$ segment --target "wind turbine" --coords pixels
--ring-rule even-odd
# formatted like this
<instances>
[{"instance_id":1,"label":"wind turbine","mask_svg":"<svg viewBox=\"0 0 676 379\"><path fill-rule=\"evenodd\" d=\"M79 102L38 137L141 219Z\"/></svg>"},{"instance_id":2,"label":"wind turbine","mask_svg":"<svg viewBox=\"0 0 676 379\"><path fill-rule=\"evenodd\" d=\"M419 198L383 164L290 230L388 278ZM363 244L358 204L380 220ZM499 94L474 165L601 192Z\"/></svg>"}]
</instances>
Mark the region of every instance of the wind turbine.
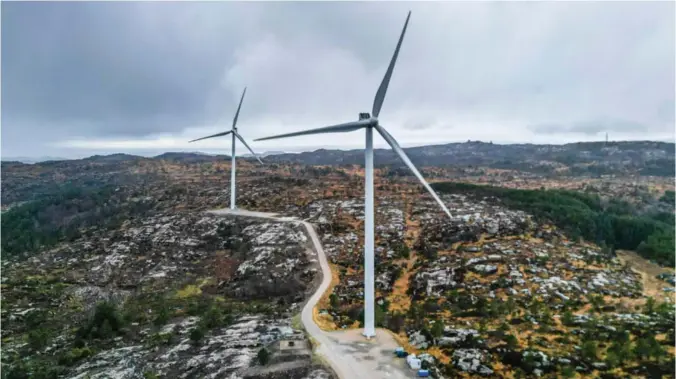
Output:
<instances>
[{"instance_id":1,"label":"wind turbine","mask_svg":"<svg viewBox=\"0 0 676 379\"><path fill-rule=\"evenodd\" d=\"M235 138L239 139L242 143L256 158L261 164L263 163L256 153L254 152L237 131L237 121L246 91L246 86L243 92L235 115L233 121L231 130L204 137L189 141L192 142L216 137L225 136L232 133L231 162L231 192L230 209L236 209L235 201L236 195L236 169L235 150L236 142Z\"/></svg>"},{"instance_id":2,"label":"wind turbine","mask_svg":"<svg viewBox=\"0 0 676 379\"><path fill-rule=\"evenodd\" d=\"M373 133L374 129L380 134L420 181L438 203L446 214L452 218L451 213L415 167L397 142L379 123L378 118L406 30L412 12L409 11L405 23L389 66L377 92L374 101L371 114L367 113L359 113L359 120L331 126L256 139L256 141L305 135L325 133L351 132L365 128L366 133L365 162L365 235L364 249L365 263L365 288L364 292L365 312L365 327L363 333L367 338L375 336L374 273L374 198L373 165Z\"/></svg>"}]
</instances>

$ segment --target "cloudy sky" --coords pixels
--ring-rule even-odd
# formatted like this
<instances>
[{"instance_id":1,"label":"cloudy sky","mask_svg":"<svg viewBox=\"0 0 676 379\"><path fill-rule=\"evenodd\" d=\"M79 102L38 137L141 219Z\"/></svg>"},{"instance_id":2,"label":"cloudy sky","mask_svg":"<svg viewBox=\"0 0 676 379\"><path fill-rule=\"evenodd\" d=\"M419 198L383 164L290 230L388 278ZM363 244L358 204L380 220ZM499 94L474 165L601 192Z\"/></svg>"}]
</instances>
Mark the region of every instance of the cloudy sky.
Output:
<instances>
[{"instance_id":1,"label":"cloudy sky","mask_svg":"<svg viewBox=\"0 0 676 379\"><path fill-rule=\"evenodd\" d=\"M405 146L473 140L507 143L520 142L553 143L602 139L607 131L612 139L674 140L675 2L603 2L582 2L310 3L76 2L72 3L2 2L2 156L47 156L71 157L114 152L147 153L184 150L213 152L230 147L227 138L187 144L188 140L229 128L243 87L248 87L239 121L239 130L249 141L264 136L355 120L360 112L369 111L409 8L413 14L379 120ZM258 151L311 149L321 147L357 148L364 145L361 132L249 143ZM375 146L385 146L379 136Z\"/></svg>"}]
</instances>

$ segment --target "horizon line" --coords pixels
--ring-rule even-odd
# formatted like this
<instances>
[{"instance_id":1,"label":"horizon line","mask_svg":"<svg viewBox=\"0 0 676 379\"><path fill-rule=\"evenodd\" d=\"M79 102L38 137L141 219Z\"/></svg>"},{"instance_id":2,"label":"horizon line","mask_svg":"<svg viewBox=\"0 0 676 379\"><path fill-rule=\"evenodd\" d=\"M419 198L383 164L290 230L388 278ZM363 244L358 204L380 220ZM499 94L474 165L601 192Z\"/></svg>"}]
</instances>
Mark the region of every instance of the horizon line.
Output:
<instances>
[{"instance_id":1,"label":"horizon line","mask_svg":"<svg viewBox=\"0 0 676 379\"><path fill-rule=\"evenodd\" d=\"M0 161L5 162L17 161L23 163L39 163L53 161L61 161L85 159L97 156L108 156L120 154L145 158L154 158L166 154L174 153L193 154L197 154L209 156L230 156L229 154L208 152L195 150L181 149L160 152L156 150L149 149L135 153L124 152L126 151L86 155L68 158L67 157L49 156L34 157L28 156L0 156ZM401 148L405 149L451 145L456 144L479 143L498 145L523 145L546 146L562 146L576 144L592 144L605 143L605 140L595 141L583 141L560 143L505 142L503 141L498 142L477 140L468 140L461 142L452 142L432 144L418 144ZM327 150L349 151L360 150L359 148L336 146L326 146L320 147L302 146L295 148L284 148L267 150L257 155L268 155L297 154ZM642 139L640 140L610 140L606 143L652 142L676 144L676 141ZM236 154L236 156L245 158L254 156L247 152L246 154ZM379 150L392 150L388 147L374 148L374 151ZM213 151L213 149L208 149L205 151Z\"/></svg>"}]
</instances>

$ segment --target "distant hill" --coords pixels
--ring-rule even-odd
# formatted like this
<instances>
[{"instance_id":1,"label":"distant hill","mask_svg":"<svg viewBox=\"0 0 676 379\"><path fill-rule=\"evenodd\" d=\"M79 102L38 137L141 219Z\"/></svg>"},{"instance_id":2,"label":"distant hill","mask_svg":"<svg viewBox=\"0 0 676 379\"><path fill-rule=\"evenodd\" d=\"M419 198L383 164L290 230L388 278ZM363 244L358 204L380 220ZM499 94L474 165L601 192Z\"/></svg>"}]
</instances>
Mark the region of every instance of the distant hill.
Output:
<instances>
[{"instance_id":1,"label":"distant hill","mask_svg":"<svg viewBox=\"0 0 676 379\"><path fill-rule=\"evenodd\" d=\"M230 159L230 155L218 154L209 154L198 152L167 152L152 158L157 159L187 163L208 162L216 160ZM264 158L271 156L283 155L287 153L281 151L273 151L269 152L265 152L258 155ZM253 155L249 153L250 154L237 154L237 158L248 158L253 159Z\"/></svg>"},{"instance_id":2,"label":"distant hill","mask_svg":"<svg viewBox=\"0 0 676 379\"><path fill-rule=\"evenodd\" d=\"M675 143L651 141L589 142L572 143L563 145L513 144L496 144L477 141L415 147L404 149L414 164L421 166L456 167L477 166L533 172L541 174L572 175L611 175L636 174L658 176L675 176ZM364 159L363 150L334 150L320 149L314 151L297 153L267 152L262 154L266 163L295 163L313 165L363 165ZM196 152L168 152L151 158L147 158L127 154L97 155L81 160L73 160L61 162L50 162L44 164L73 165L90 162L107 165L148 159L173 161L187 163L200 163L218 161L230 158L226 155L213 155ZM374 165L403 167L401 160L390 149L375 149ZM240 159L253 160L251 154L241 155ZM9 167L10 163L3 160L2 167Z\"/></svg>"},{"instance_id":3,"label":"distant hill","mask_svg":"<svg viewBox=\"0 0 676 379\"><path fill-rule=\"evenodd\" d=\"M153 157L153 159L181 162L189 163L206 162L212 161L215 157L212 155L203 153L195 152L167 152L160 155Z\"/></svg>"},{"instance_id":4,"label":"distant hill","mask_svg":"<svg viewBox=\"0 0 676 379\"><path fill-rule=\"evenodd\" d=\"M100 162L123 162L141 160L146 158L140 156L121 153L115 153L117 154L103 155L96 155L83 159L83 161Z\"/></svg>"},{"instance_id":5,"label":"distant hill","mask_svg":"<svg viewBox=\"0 0 676 379\"><path fill-rule=\"evenodd\" d=\"M608 142L607 146L604 142L574 143L562 145L513 144L505 145L470 141L471 142L416 147L404 149L406 153L415 164L421 166L485 166L494 168L513 169L542 173L551 173L564 171L574 175L589 174L617 174L631 172L645 175L674 176L674 143L647 141ZM319 165L352 164L363 164L364 160L363 150L331 150L321 149L311 152L275 155L267 157L267 162L288 162ZM374 165L404 166L394 152L388 149L375 149Z\"/></svg>"},{"instance_id":6,"label":"distant hill","mask_svg":"<svg viewBox=\"0 0 676 379\"><path fill-rule=\"evenodd\" d=\"M56 161L67 160L66 158L56 157L45 156L43 157L34 158L28 157L3 157L2 160L4 162L18 162L22 163L29 164L48 161Z\"/></svg>"},{"instance_id":7,"label":"distant hill","mask_svg":"<svg viewBox=\"0 0 676 379\"><path fill-rule=\"evenodd\" d=\"M266 151L266 152L258 154L259 156L264 157L287 154L286 152L282 151ZM253 157L253 155L251 154L243 154L240 156L245 157Z\"/></svg>"}]
</instances>

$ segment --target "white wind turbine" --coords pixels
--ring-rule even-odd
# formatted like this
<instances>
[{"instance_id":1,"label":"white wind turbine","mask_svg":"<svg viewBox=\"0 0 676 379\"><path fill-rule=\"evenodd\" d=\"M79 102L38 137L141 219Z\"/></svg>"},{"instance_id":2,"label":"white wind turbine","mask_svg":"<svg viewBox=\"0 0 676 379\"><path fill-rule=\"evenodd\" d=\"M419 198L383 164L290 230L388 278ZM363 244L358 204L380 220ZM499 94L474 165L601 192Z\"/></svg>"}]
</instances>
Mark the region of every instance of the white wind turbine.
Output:
<instances>
[{"instance_id":1,"label":"white wind turbine","mask_svg":"<svg viewBox=\"0 0 676 379\"><path fill-rule=\"evenodd\" d=\"M256 158L261 164L263 163L256 153L252 150L242 137L237 131L237 121L246 91L246 87L245 87L238 106L233 122L231 130L200 138L188 142L193 142L210 138L225 136L232 133L231 162L231 196L230 207L232 210L236 209L235 201L236 195L236 169L235 150L236 142L235 138L238 138L244 145Z\"/></svg>"},{"instance_id":2,"label":"white wind turbine","mask_svg":"<svg viewBox=\"0 0 676 379\"><path fill-rule=\"evenodd\" d=\"M451 217L451 213L415 167L397 142L379 123L378 118L410 17L411 13L409 10L408 15L389 66L377 92L374 101L371 114L365 113L359 113L359 121L355 121L326 127L256 139L257 141L305 135L325 133L348 132L364 129L366 133L365 164L365 238L364 246L365 266L364 280L365 326L363 333L367 338L375 336L374 275L374 205L373 172L373 133L374 129L380 134L420 181L438 203L446 214Z\"/></svg>"}]
</instances>

